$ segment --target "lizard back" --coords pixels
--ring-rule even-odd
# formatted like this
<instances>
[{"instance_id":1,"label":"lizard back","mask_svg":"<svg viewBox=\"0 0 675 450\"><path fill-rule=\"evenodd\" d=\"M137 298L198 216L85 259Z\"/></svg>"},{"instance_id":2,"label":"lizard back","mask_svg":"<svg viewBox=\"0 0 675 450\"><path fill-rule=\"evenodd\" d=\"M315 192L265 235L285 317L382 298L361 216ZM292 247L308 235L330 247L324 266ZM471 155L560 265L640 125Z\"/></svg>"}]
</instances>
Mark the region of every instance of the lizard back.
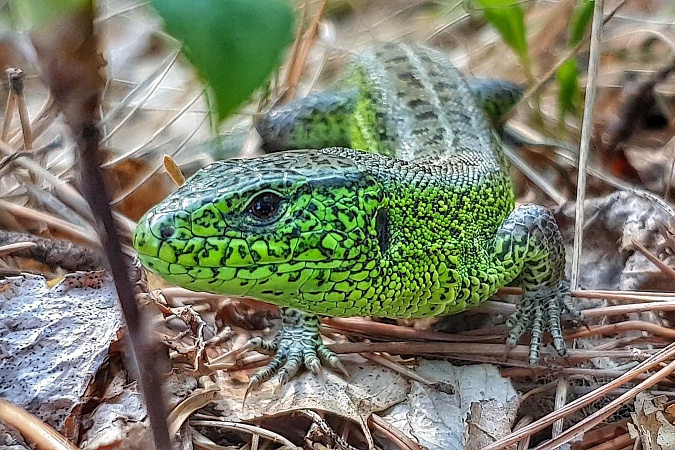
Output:
<instances>
[{"instance_id":1,"label":"lizard back","mask_svg":"<svg viewBox=\"0 0 675 450\"><path fill-rule=\"evenodd\" d=\"M423 46L394 43L389 43L355 56L350 69L349 81L359 87L360 93L351 132L351 141L353 148L376 152L390 157L411 161L421 161L437 165L445 165L461 154L464 160L468 154L482 167L500 171L506 170L507 165L495 136L467 83L450 61L440 52Z\"/></svg>"}]
</instances>

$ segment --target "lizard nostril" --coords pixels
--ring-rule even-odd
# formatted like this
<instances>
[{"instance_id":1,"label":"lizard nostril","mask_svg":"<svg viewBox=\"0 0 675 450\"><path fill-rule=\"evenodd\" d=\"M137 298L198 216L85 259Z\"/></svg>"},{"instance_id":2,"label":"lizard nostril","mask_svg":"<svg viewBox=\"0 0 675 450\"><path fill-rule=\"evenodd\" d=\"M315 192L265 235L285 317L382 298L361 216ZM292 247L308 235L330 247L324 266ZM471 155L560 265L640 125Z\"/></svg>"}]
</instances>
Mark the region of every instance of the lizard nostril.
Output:
<instances>
[{"instance_id":1,"label":"lizard nostril","mask_svg":"<svg viewBox=\"0 0 675 450\"><path fill-rule=\"evenodd\" d=\"M174 226L168 225L167 226L163 226L160 230L160 234L161 238L166 239L170 238L174 236L176 230Z\"/></svg>"}]
</instances>

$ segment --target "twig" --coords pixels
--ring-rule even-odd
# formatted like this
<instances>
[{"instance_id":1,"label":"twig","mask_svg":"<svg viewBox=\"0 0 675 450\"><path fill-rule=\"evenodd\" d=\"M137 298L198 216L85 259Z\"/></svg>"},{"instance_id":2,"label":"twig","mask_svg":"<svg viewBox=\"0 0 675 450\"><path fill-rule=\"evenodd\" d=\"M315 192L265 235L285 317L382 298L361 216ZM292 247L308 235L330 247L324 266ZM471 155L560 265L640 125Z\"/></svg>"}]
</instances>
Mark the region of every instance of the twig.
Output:
<instances>
[{"instance_id":1,"label":"twig","mask_svg":"<svg viewBox=\"0 0 675 450\"><path fill-rule=\"evenodd\" d=\"M418 444L414 442L400 431L394 427L378 415L374 413L369 417L369 423L371 423L374 429L379 431L389 437L390 440L402 450L421 450L422 447Z\"/></svg>"},{"instance_id":2,"label":"twig","mask_svg":"<svg viewBox=\"0 0 675 450\"><path fill-rule=\"evenodd\" d=\"M5 112L3 125L2 132L0 138L3 142L7 142L9 135L14 114L14 109L16 106L16 98L12 90L10 88L8 95ZM6 70L8 78L10 77L13 70L16 70L11 68Z\"/></svg>"},{"instance_id":3,"label":"twig","mask_svg":"<svg viewBox=\"0 0 675 450\"><path fill-rule=\"evenodd\" d=\"M16 100L24 143L24 149L30 151L33 147L33 137L30 124L30 120L28 116L28 111L24 94L24 85L25 73L20 69L7 69L8 78L12 93Z\"/></svg>"},{"instance_id":4,"label":"twig","mask_svg":"<svg viewBox=\"0 0 675 450\"><path fill-rule=\"evenodd\" d=\"M4 399L0 399L0 420L5 423L17 429L26 440L31 444L35 444L37 448L41 449L62 450L77 450L78 447L74 445L67 439L49 425L24 409L15 405Z\"/></svg>"},{"instance_id":5,"label":"twig","mask_svg":"<svg viewBox=\"0 0 675 450\"><path fill-rule=\"evenodd\" d=\"M586 185L586 168L592 135L598 69L600 58L600 44L602 32L604 0L595 0L594 11L591 33L591 38L588 75L582 127L577 188L575 229L570 285L571 290L578 290L578 284L584 229L584 205Z\"/></svg>"},{"instance_id":6,"label":"twig","mask_svg":"<svg viewBox=\"0 0 675 450\"><path fill-rule=\"evenodd\" d=\"M236 431L242 431L254 435L256 434L275 443L284 445L291 449L297 448L294 444L284 437L276 433L274 433L263 428L252 425L227 421L211 420L192 420L189 422L191 426L197 426L210 427L224 429L228 429Z\"/></svg>"},{"instance_id":7,"label":"twig","mask_svg":"<svg viewBox=\"0 0 675 450\"><path fill-rule=\"evenodd\" d=\"M23 244L30 244L30 247L12 251L13 255L35 259L51 267L60 267L66 270L93 270L101 268L102 264L100 254L90 249L78 246L68 241L44 239L33 235L17 232L0 230L0 245L4 248L12 248L9 246Z\"/></svg>"},{"instance_id":8,"label":"twig","mask_svg":"<svg viewBox=\"0 0 675 450\"><path fill-rule=\"evenodd\" d=\"M98 50L98 40L94 30L94 7L92 1L86 1L62 15L52 17L48 23L33 30L31 36L47 83L58 107L70 128L77 144L82 191L96 220L98 233L107 258L127 327L130 345L128 350L137 365L139 385L144 396L146 408L156 448L160 450L169 450L172 446L166 422L167 412L158 368L162 366L162 354L156 350L149 331L149 323L142 318L134 293L134 287L129 277L127 266L109 203L109 195L99 164L102 156L99 150L100 135L98 127L101 88L104 83L101 74L104 62Z\"/></svg>"},{"instance_id":9,"label":"twig","mask_svg":"<svg viewBox=\"0 0 675 450\"><path fill-rule=\"evenodd\" d=\"M482 450L500 450L521 440L549 426L560 418L566 417L571 413L578 410L583 407L592 403L600 396L632 380L639 374L645 372L675 356L675 344L671 344L656 354L652 356L621 376L609 382L600 389L579 398L559 409L529 425L502 438ZM560 436L565 436L568 430Z\"/></svg>"},{"instance_id":10,"label":"twig","mask_svg":"<svg viewBox=\"0 0 675 450\"><path fill-rule=\"evenodd\" d=\"M633 398L639 393L644 391L659 382L672 375L675 370L675 360L674 360L646 380L634 387L591 415L568 429L558 437L551 440L537 447L536 450L553 450L572 439L584 430L589 430L601 422Z\"/></svg>"}]
</instances>

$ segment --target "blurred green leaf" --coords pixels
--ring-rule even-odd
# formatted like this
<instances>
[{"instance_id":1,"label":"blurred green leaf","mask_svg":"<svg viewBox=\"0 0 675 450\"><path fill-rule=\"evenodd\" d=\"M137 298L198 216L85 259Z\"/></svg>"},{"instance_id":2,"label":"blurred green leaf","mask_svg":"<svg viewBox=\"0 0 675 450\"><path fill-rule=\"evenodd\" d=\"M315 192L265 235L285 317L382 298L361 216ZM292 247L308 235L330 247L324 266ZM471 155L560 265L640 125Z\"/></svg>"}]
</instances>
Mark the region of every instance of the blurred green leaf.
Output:
<instances>
[{"instance_id":1,"label":"blurred green leaf","mask_svg":"<svg viewBox=\"0 0 675 450\"><path fill-rule=\"evenodd\" d=\"M287 0L151 0L151 3L163 18L168 32L183 43L184 53L213 92L219 121L223 119L249 98L254 91L263 84L270 74L280 63L282 52L294 38L294 10Z\"/></svg>"},{"instance_id":2,"label":"blurred green leaf","mask_svg":"<svg viewBox=\"0 0 675 450\"><path fill-rule=\"evenodd\" d=\"M526 30L524 20L524 14L520 5L513 0L475 0L478 7L482 8L484 18L493 26L497 29L503 39L516 53L524 62L529 61L528 54L528 44L526 38Z\"/></svg>"},{"instance_id":3,"label":"blurred green leaf","mask_svg":"<svg viewBox=\"0 0 675 450\"><path fill-rule=\"evenodd\" d=\"M577 111L577 106L582 102L581 93L578 83L578 77L577 58L573 57L564 63L557 72L556 77L559 86L558 105L559 118L562 124L562 122L566 113ZM586 34L593 15L594 5L594 0L581 0L577 5L571 17L568 32L568 47L573 48L582 41Z\"/></svg>"},{"instance_id":4,"label":"blurred green leaf","mask_svg":"<svg viewBox=\"0 0 675 450\"><path fill-rule=\"evenodd\" d=\"M580 4L578 4L574 11L570 20L568 35L568 47L575 47L584 37L587 31L593 15L594 5L594 0L581 0Z\"/></svg>"},{"instance_id":5,"label":"blurred green leaf","mask_svg":"<svg viewBox=\"0 0 675 450\"><path fill-rule=\"evenodd\" d=\"M576 58L571 58L564 63L557 71L556 76L559 86L558 102L559 116L561 122L567 112L576 110L576 106L581 100L581 95L578 83L578 75L577 62Z\"/></svg>"},{"instance_id":6,"label":"blurred green leaf","mask_svg":"<svg viewBox=\"0 0 675 450\"><path fill-rule=\"evenodd\" d=\"M10 4L12 11L13 20L16 27L26 29L36 27L40 27L54 18L64 15L74 10L81 9L92 4L92 0L12 0Z\"/></svg>"}]
</instances>

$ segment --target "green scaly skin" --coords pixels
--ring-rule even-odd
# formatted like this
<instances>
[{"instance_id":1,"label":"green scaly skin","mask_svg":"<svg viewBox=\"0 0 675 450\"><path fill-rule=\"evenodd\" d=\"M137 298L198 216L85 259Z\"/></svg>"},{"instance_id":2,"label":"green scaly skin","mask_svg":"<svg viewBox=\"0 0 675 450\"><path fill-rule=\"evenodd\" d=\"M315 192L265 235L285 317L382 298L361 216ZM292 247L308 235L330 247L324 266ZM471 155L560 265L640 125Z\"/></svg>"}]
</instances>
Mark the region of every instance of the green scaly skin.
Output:
<instances>
[{"instance_id":1,"label":"green scaly skin","mask_svg":"<svg viewBox=\"0 0 675 450\"><path fill-rule=\"evenodd\" d=\"M271 364L250 379L254 387L278 372L283 383L294 375L302 364L318 373L321 362L339 368L339 359L321 343L318 316L417 318L457 313L482 303L504 285L519 284L525 293L516 313L510 318L507 345L514 346L524 331L531 330L530 363L537 364L542 331L550 331L555 348L561 356L566 352L560 325L560 313L566 309L570 291L564 279L564 249L556 222L549 210L533 204L514 208L514 192L501 144L463 78L440 52L423 47L389 43L357 57L351 67L345 89L359 91L351 107L318 108L310 132L320 133L315 140L323 147L327 129L340 128L328 136L347 136L351 148L333 148L275 153L251 159L235 159L212 164L191 177L184 186L141 218L133 242L144 265L169 281L192 290L256 298L282 307L283 328L272 345L257 340L251 345L275 356Z\"/></svg>"},{"instance_id":2,"label":"green scaly skin","mask_svg":"<svg viewBox=\"0 0 675 450\"><path fill-rule=\"evenodd\" d=\"M263 139L262 148L264 152L271 153L286 150L312 148L317 149L336 146L348 147L352 145L350 134L351 119L355 112L359 91L354 88L335 91L325 91L302 98L268 112L257 120L256 125L257 130ZM472 79L467 83L479 107L495 130L501 131L507 114L522 97L523 91L519 85L502 79Z\"/></svg>"}]
</instances>

